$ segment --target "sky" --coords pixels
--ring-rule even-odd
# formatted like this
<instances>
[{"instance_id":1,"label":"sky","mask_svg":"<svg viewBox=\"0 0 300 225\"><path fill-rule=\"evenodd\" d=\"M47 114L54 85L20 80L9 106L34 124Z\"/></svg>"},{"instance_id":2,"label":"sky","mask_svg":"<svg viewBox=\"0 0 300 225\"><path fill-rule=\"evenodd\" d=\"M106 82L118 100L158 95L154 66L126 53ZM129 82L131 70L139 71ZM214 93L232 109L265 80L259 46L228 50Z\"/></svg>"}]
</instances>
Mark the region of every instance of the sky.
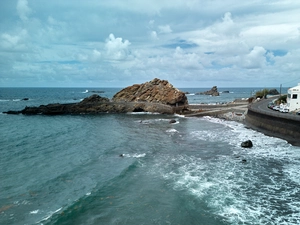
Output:
<instances>
[{"instance_id":1,"label":"sky","mask_svg":"<svg viewBox=\"0 0 300 225\"><path fill-rule=\"evenodd\" d=\"M300 0L249 0L245 1L235 0L108 0L1 0L0 15L0 87L124 87L149 81L155 78L167 80L176 87L264 87L295 86L300 82Z\"/></svg>"}]
</instances>

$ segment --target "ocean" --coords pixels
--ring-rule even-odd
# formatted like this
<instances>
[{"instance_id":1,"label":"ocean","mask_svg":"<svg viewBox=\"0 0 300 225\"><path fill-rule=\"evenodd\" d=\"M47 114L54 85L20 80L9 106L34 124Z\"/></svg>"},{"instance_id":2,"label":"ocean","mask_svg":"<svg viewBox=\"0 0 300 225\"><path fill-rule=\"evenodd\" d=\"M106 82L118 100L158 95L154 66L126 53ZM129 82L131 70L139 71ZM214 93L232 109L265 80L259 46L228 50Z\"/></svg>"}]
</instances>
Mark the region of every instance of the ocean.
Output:
<instances>
[{"instance_id":1,"label":"ocean","mask_svg":"<svg viewBox=\"0 0 300 225\"><path fill-rule=\"evenodd\" d=\"M7 225L35 224L56 225L68 224L75 225L122 224L144 224L221 225L262 224L267 225L300 224L300 147L293 146L281 139L268 136L247 128L241 123L209 117L195 118L187 118L177 115L143 114L139 113L87 115L29 116L0 114L0 224ZM20 110L27 106L38 106L42 104L77 102L99 91L101 96L111 98L120 88L0 88L0 112L11 110ZM217 104L249 97L256 88L225 88L218 91L230 91L218 97L204 96L194 94L208 89L185 88L190 105L204 103ZM240 144L248 139L252 140L254 146L250 149L241 149ZM169 124L170 119L175 119L177 123Z\"/></svg>"}]
</instances>

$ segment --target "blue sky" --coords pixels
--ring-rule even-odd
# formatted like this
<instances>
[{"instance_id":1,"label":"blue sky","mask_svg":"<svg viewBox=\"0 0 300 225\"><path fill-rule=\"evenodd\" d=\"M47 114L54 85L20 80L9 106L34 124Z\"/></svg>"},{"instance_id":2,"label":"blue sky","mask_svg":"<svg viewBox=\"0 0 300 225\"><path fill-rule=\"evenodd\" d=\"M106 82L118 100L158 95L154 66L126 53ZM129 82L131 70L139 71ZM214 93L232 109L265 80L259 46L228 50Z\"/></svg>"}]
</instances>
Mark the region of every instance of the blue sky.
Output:
<instances>
[{"instance_id":1,"label":"blue sky","mask_svg":"<svg viewBox=\"0 0 300 225\"><path fill-rule=\"evenodd\" d=\"M215 85L219 87L264 87L295 86L300 80L300 1L290 0L274 0L270 1L260 0L153 0L149 1L137 0L84 0L2 0L0 10L0 87L124 87L137 83L143 83L154 78L166 79L176 87L210 87Z\"/></svg>"}]
</instances>

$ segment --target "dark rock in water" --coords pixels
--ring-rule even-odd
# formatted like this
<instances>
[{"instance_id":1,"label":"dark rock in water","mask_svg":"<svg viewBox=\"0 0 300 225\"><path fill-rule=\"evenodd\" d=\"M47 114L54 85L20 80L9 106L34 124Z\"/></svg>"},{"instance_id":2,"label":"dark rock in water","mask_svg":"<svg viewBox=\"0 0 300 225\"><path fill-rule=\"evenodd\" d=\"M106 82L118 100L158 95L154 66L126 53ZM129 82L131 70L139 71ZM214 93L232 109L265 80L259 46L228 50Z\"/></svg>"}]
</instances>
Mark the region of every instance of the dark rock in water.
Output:
<instances>
[{"instance_id":1,"label":"dark rock in water","mask_svg":"<svg viewBox=\"0 0 300 225\"><path fill-rule=\"evenodd\" d=\"M14 111L10 110L2 113L9 114L19 114L22 112L20 111Z\"/></svg>"},{"instance_id":2,"label":"dark rock in water","mask_svg":"<svg viewBox=\"0 0 300 225\"><path fill-rule=\"evenodd\" d=\"M211 90L205 92L201 92L195 94L197 95L206 95L219 96L219 93L217 89L217 86L213 86L211 89Z\"/></svg>"},{"instance_id":3,"label":"dark rock in water","mask_svg":"<svg viewBox=\"0 0 300 225\"><path fill-rule=\"evenodd\" d=\"M156 112L166 114L180 113L188 110L188 103L187 98L184 93L173 87L168 81L155 78L154 80L139 85L137 84L126 88L115 94L112 100L100 96L96 94L90 96L78 103L61 104L57 103L55 104L41 105L38 107L27 107L20 111L9 111L3 113L12 114L18 114L20 113L30 115L38 114L51 115L74 114L84 114L113 113L142 112Z\"/></svg>"},{"instance_id":4,"label":"dark rock in water","mask_svg":"<svg viewBox=\"0 0 300 225\"><path fill-rule=\"evenodd\" d=\"M178 122L174 119L172 119L168 122L171 123L175 123Z\"/></svg>"},{"instance_id":5,"label":"dark rock in water","mask_svg":"<svg viewBox=\"0 0 300 225\"><path fill-rule=\"evenodd\" d=\"M26 101L30 99L28 98L23 98L22 101Z\"/></svg>"},{"instance_id":6,"label":"dark rock in water","mask_svg":"<svg viewBox=\"0 0 300 225\"><path fill-rule=\"evenodd\" d=\"M253 144L251 140L246 140L248 141L245 141L241 143L241 147L248 148L254 147L253 146Z\"/></svg>"},{"instance_id":7,"label":"dark rock in water","mask_svg":"<svg viewBox=\"0 0 300 225\"><path fill-rule=\"evenodd\" d=\"M101 91L96 90L93 90L89 92L96 93L104 93L106 91L103 91L99 90Z\"/></svg>"},{"instance_id":8,"label":"dark rock in water","mask_svg":"<svg viewBox=\"0 0 300 225\"><path fill-rule=\"evenodd\" d=\"M222 91L222 93L231 93L228 91Z\"/></svg>"},{"instance_id":9,"label":"dark rock in water","mask_svg":"<svg viewBox=\"0 0 300 225\"><path fill-rule=\"evenodd\" d=\"M242 159L242 162L245 163L248 161L246 159Z\"/></svg>"},{"instance_id":10,"label":"dark rock in water","mask_svg":"<svg viewBox=\"0 0 300 225\"><path fill-rule=\"evenodd\" d=\"M281 94L276 90L278 89L273 89L269 90L268 94L271 95L276 95Z\"/></svg>"}]
</instances>

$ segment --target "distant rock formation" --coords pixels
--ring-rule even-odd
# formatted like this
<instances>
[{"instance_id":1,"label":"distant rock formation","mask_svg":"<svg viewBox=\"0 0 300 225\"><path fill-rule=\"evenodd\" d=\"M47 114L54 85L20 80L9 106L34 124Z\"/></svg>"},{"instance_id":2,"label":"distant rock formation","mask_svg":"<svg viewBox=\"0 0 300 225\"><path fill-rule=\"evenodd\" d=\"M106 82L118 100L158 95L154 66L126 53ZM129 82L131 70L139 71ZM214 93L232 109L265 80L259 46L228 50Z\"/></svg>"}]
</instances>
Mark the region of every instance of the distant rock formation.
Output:
<instances>
[{"instance_id":1,"label":"distant rock formation","mask_svg":"<svg viewBox=\"0 0 300 225\"><path fill-rule=\"evenodd\" d=\"M204 92L195 93L198 95L206 95L219 96L219 93L217 89L217 86L213 86L211 89L211 90Z\"/></svg>"},{"instance_id":2,"label":"distant rock formation","mask_svg":"<svg viewBox=\"0 0 300 225\"><path fill-rule=\"evenodd\" d=\"M278 89L270 89L268 93L270 95L276 95L281 94L276 90Z\"/></svg>"},{"instance_id":3,"label":"distant rock formation","mask_svg":"<svg viewBox=\"0 0 300 225\"><path fill-rule=\"evenodd\" d=\"M35 114L54 115L69 114L96 114L105 112L112 113L141 112L154 112L166 114L181 113L188 110L188 100L184 93L173 87L168 81L155 78L154 80L139 85L137 84L126 88L115 94L111 101L107 98L103 98L96 94L86 98L79 103L61 104L55 104L41 105L38 107L27 107L20 111L8 111L3 113L12 114L19 114L19 113L32 115Z\"/></svg>"}]
</instances>

